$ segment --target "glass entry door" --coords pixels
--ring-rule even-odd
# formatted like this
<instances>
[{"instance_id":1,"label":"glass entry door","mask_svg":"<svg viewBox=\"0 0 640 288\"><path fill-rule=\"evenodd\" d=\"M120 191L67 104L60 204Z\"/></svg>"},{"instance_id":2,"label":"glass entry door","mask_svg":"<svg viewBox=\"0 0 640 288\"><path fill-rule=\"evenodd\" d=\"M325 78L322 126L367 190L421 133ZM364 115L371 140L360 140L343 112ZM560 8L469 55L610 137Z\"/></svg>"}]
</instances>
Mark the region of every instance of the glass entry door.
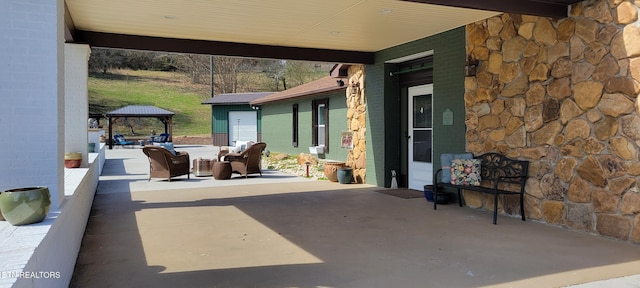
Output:
<instances>
[{"instance_id":1,"label":"glass entry door","mask_svg":"<svg viewBox=\"0 0 640 288\"><path fill-rule=\"evenodd\" d=\"M422 191L424 185L431 185L433 177L432 145L433 123L432 106L433 108L433 83L426 85L414 86L408 88L408 105L408 141L409 145L408 150L408 185L410 189L418 190Z\"/></svg>"}]
</instances>

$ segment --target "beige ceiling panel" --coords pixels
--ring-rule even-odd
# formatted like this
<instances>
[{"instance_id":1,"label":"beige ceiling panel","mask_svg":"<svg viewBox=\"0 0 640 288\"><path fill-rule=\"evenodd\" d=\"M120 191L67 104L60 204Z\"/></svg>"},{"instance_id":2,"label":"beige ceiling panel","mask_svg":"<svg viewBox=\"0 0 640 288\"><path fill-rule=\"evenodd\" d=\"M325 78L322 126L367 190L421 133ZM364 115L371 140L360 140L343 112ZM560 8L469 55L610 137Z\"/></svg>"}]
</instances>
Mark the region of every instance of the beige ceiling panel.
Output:
<instances>
[{"instance_id":1,"label":"beige ceiling panel","mask_svg":"<svg viewBox=\"0 0 640 288\"><path fill-rule=\"evenodd\" d=\"M368 1L367 3L345 12L341 16L336 18L325 26L321 26L306 34L300 34L295 41L299 45L313 45L314 40L320 38L330 45L336 46L341 45L341 49L367 51L376 51L394 46L398 43L404 43L449 30L463 25L494 16L499 13L493 12L420 4L397 1L390 2L380 1Z\"/></svg>"},{"instance_id":2,"label":"beige ceiling panel","mask_svg":"<svg viewBox=\"0 0 640 288\"><path fill-rule=\"evenodd\" d=\"M256 0L239 1L235 0L108 0L66 0L76 28L89 31L137 35L273 45L363 51L376 51L444 31L495 15L491 12L421 4L394 0L276 0L272 1Z\"/></svg>"}]
</instances>

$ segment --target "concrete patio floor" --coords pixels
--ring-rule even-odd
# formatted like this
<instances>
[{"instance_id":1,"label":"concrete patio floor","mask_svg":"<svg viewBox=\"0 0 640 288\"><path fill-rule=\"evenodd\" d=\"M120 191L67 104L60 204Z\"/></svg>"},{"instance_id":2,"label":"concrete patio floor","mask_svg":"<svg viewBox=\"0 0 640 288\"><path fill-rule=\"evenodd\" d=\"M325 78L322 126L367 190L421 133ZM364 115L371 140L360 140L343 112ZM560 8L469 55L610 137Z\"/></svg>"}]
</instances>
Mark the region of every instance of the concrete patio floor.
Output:
<instances>
[{"instance_id":1,"label":"concrete patio floor","mask_svg":"<svg viewBox=\"0 0 640 288\"><path fill-rule=\"evenodd\" d=\"M531 221L523 222L517 218L499 216L497 225L491 225L491 213L444 204L436 212L424 198L404 199L375 192L384 188L361 184L345 185L327 181L315 181L267 170L263 177L235 178L228 180L214 180L210 177L178 177L179 181L147 180L148 163L140 149L114 149L107 152L107 159L88 222L72 281L70 287L561 287L591 282L577 287L640 287L640 247L633 245ZM212 146L178 146L177 150L188 150L192 157L214 158L216 151Z\"/></svg>"}]
</instances>

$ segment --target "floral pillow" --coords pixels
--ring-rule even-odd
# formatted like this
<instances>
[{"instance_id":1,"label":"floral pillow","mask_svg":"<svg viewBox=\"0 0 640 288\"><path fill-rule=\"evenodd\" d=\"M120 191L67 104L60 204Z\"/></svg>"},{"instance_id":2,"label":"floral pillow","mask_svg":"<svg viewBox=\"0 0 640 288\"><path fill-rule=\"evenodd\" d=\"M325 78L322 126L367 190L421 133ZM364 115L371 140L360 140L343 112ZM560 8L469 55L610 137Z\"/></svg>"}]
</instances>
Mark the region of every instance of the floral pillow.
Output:
<instances>
[{"instance_id":1,"label":"floral pillow","mask_svg":"<svg viewBox=\"0 0 640 288\"><path fill-rule=\"evenodd\" d=\"M454 159L473 159L473 154L469 153L456 154L444 153L446 154L441 154L441 163L442 167L441 181L444 183L450 183L451 181L451 161Z\"/></svg>"},{"instance_id":2,"label":"floral pillow","mask_svg":"<svg viewBox=\"0 0 640 288\"><path fill-rule=\"evenodd\" d=\"M481 163L479 159L454 159L451 163L451 184L458 185L479 186L481 179L480 173Z\"/></svg>"}]
</instances>

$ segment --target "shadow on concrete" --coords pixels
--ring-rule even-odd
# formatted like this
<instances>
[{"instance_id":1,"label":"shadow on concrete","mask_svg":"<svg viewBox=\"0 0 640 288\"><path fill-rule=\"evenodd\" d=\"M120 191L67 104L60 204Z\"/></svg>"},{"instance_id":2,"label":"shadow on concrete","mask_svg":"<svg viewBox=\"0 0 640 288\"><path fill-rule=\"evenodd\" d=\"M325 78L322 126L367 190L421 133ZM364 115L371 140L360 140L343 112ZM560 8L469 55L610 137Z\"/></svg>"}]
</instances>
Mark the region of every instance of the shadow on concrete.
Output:
<instances>
[{"instance_id":1,"label":"shadow on concrete","mask_svg":"<svg viewBox=\"0 0 640 288\"><path fill-rule=\"evenodd\" d=\"M424 199L403 199L375 192L379 188L366 185L341 185L325 181L231 186L96 195L71 287L484 287L557 287L632 274L640 272L640 250L632 245L530 221L523 222L516 218L500 216L499 225L491 225L491 213L449 205L442 206L435 212Z\"/></svg>"}]
</instances>

